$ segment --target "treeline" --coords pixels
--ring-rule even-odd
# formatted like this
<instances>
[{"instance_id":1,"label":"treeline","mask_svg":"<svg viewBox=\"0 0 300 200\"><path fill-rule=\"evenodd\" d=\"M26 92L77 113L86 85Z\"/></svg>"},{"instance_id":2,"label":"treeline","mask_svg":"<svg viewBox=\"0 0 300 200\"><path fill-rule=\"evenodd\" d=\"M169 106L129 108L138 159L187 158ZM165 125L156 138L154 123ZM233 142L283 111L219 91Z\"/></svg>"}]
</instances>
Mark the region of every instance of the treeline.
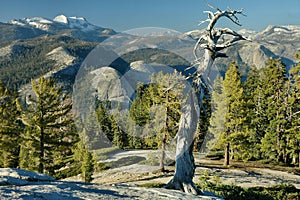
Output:
<instances>
[{"instance_id":1,"label":"treeline","mask_svg":"<svg viewBox=\"0 0 300 200\"><path fill-rule=\"evenodd\" d=\"M162 148L176 135L178 128L178 124L180 117L181 107L184 102L184 98L183 91L186 86L184 84L185 80L183 76L175 71L173 74L165 74L161 72L154 74L150 77L150 84L138 84L136 92L136 97L131 103L129 111L119 109L111 112L110 101L105 101L97 100L96 113L97 120L101 130L112 144L121 148L134 149L153 149ZM97 149L99 145L97 142L100 139L92 140L98 136L89 134L89 143L91 149Z\"/></svg>"},{"instance_id":2,"label":"treeline","mask_svg":"<svg viewBox=\"0 0 300 200\"><path fill-rule=\"evenodd\" d=\"M76 130L72 114L71 113L72 103L69 97L56 85L52 79L41 78L37 81L32 79L32 94L27 96L25 102L21 102L16 92L12 91L0 84L0 167L20 168L49 174L57 178L63 178L67 176L74 175L81 173L85 181L90 181L93 169L93 161L91 153L85 147L81 141L79 135Z\"/></svg>"},{"instance_id":3,"label":"treeline","mask_svg":"<svg viewBox=\"0 0 300 200\"><path fill-rule=\"evenodd\" d=\"M293 67L287 73L285 64L278 60L270 59L262 69L257 69L254 67L249 71L247 79L242 82L238 67L233 62L226 73L225 78L219 77L214 81L214 88L211 95L211 103L212 111L208 131L209 137L214 138L208 143L212 152L223 152L225 158L224 165L229 165L229 159L242 160L262 160L269 162L291 164L300 164L300 64ZM300 53L295 56L300 60Z\"/></svg>"},{"instance_id":4,"label":"treeline","mask_svg":"<svg viewBox=\"0 0 300 200\"><path fill-rule=\"evenodd\" d=\"M41 78L37 81L32 79L32 94L26 97L25 101L21 101L17 93L0 84L0 167L13 167L31 170L49 174L59 178L81 173L86 181L90 181L94 163L93 156L88 149L93 150L103 146L99 143L108 141L112 145L127 149L142 148L162 149L161 160L161 169L163 170L164 151L168 145L175 145L174 138L177 132L182 108L186 98L184 94L187 85L184 76L179 73L167 74L159 73L150 77L150 84L138 84L136 92L136 97L131 104L129 110L122 110L121 106L111 113L110 102L95 99L95 118L88 116L86 122L91 127L98 128L87 133L84 129L80 132L75 127L74 117L71 113L72 103L70 97L50 79ZM266 64L265 68L259 69L253 68L249 71L247 79L242 82L238 67L233 62L226 73L225 78L219 77L214 81L214 86L211 92L207 91L204 99L199 122L198 131L195 135L195 150L200 150L204 138L212 138L208 144L209 152L223 153L225 160L224 164L228 165L230 159L241 160L262 160L269 162L292 164L300 164L300 64L296 65L287 73L285 65L280 61L271 59ZM296 58L300 59L299 53Z\"/></svg>"},{"instance_id":5,"label":"treeline","mask_svg":"<svg viewBox=\"0 0 300 200\"><path fill-rule=\"evenodd\" d=\"M206 91L202 106L198 129L195 135L195 151L203 150L202 143L206 137L209 141L207 146L209 154L223 154L225 165L229 165L229 159L246 161L253 160L261 160L267 163L284 163L288 165L299 164L300 152L300 64L293 67L287 73L285 64L279 60L272 59L267 62L265 67L260 69L252 68L248 73L247 78L242 81L238 66L232 62L224 77L217 77L212 91ZM132 103L128 113L117 114L109 113L109 102L100 102L97 112L98 120L102 129L113 144L122 148L162 149L171 142L177 131L182 107L185 100L182 92L184 87L180 81L181 74L161 74L152 77L151 83L147 85L141 84L137 87L135 99ZM177 85L173 82L180 83Z\"/></svg>"}]
</instances>

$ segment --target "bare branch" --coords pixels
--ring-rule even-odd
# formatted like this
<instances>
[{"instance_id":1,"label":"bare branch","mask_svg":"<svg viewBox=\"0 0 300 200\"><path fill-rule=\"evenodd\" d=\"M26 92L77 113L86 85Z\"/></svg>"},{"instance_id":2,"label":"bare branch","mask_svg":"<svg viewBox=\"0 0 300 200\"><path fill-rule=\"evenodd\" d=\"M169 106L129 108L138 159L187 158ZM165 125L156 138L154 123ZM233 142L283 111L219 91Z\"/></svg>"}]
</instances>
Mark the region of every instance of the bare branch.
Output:
<instances>
[{"instance_id":1,"label":"bare branch","mask_svg":"<svg viewBox=\"0 0 300 200\"><path fill-rule=\"evenodd\" d=\"M241 40L245 40L250 41L252 40L234 31L229 28L225 28L223 29L219 29L215 32L214 36L219 38L223 35L228 34L226 35L231 35L237 37Z\"/></svg>"},{"instance_id":2,"label":"bare branch","mask_svg":"<svg viewBox=\"0 0 300 200\"><path fill-rule=\"evenodd\" d=\"M210 19L205 19L207 20L200 21L198 25L199 26L207 22L210 22L212 20Z\"/></svg>"},{"instance_id":3,"label":"bare branch","mask_svg":"<svg viewBox=\"0 0 300 200\"><path fill-rule=\"evenodd\" d=\"M210 11L203 11L203 13L207 13L208 15L208 19L212 19L214 17L214 13Z\"/></svg>"},{"instance_id":4,"label":"bare branch","mask_svg":"<svg viewBox=\"0 0 300 200\"><path fill-rule=\"evenodd\" d=\"M197 50L200 44L200 47L202 42L207 40L205 35L202 35L198 40L194 47L194 51L193 51L195 59L198 60L197 53L196 55L196 50Z\"/></svg>"}]
</instances>

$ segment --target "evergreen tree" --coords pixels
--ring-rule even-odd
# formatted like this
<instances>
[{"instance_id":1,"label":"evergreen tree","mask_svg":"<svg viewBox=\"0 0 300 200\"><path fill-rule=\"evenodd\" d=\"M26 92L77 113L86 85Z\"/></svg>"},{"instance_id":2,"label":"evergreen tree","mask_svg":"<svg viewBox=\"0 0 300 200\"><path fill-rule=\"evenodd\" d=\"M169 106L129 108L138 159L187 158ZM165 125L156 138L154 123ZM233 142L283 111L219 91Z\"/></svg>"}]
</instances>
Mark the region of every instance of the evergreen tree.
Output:
<instances>
[{"instance_id":1,"label":"evergreen tree","mask_svg":"<svg viewBox=\"0 0 300 200\"><path fill-rule=\"evenodd\" d=\"M113 134L113 144L118 147L120 148L124 148L126 145L127 141L127 137L125 133L120 129L113 115L111 115L110 118L112 130L111 130Z\"/></svg>"},{"instance_id":2,"label":"evergreen tree","mask_svg":"<svg viewBox=\"0 0 300 200\"><path fill-rule=\"evenodd\" d=\"M210 140L208 144L208 146L210 150L219 149L223 148L222 142L219 139L222 134L225 134L226 130L225 123L225 119L227 108L226 96L223 82L223 78L221 76L217 76L214 82L213 90L212 91L211 106L212 111L210 119L209 134L211 134L211 136L207 136Z\"/></svg>"},{"instance_id":3,"label":"evergreen tree","mask_svg":"<svg viewBox=\"0 0 300 200\"><path fill-rule=\"evenodd\" d=\"M0 81L0 167L16 167L19 165L19 161L20 139L22 128L18 120L19 116L19 112L17 109L17 94L9 89L4 87Z\"/></svg>"},{"instance_id":4,"label":"evergreen tree","mask_svg":"<svg viewBox=\"0 0 300 200\"><path fill-rule=\"evenodd\" d=\"M72 105L71 102L63 92L61 88L57 87L51 79L46 79L42 77L38 81L32 80L32 87L34 94L29 100L29 105L23 109L22 118L23 123L26 125L26 131L24 135L24 140L22 143L20 157L22 163L21 167L31 170L35 170L41 173L48 173L53 175L55 171L63 166L67 161L72 153L71 148L74 143L78 141L78 136L75 130L75 127L70 113ZM29 157L31 161L27 161Z\"/></svg>"},{"instance_id":5,"label":"evergreen tree","mask_svg":"<svg viewBox=\"0 0 300 200\"><path fill-rule=\"evenodd\" d=\"M87 149L82 140L75 144L75 145L73 149L75 165L79 169L78 173L81 173L81 178L82 178L84 182L90 182L92 181L92 177L94 170L95 161L90 151Z\"/></svg>"},{"instance_id":6,"label":"evergreen tree","mask_svg":"<svg viewBox=\"0 0 300 200\"><path fill-rule=\"evenodd\" d=\"M113 114L108 113L109 106L110 102L100 102L99 100L97 107L98 107L96 113L98 122L101 130L112 144L121 148L125 147L127 143L127 135L120 128Z\"/></svg>"},{"instance_id":7,"label":"evergreen tree","mask_svg":"<svg viewBox=\"0 0 300 200\"><path fill-rule=\"evenodd\" d=\"M94 169L94 162L92 154L87 150L88 149L83 148L83 157L81 171L82 169L81 177L83 178L84 182L90 182L92 181L92 177Z\"/></svg>"},{"instance_id":8,"label":"evergreen tree","mask_svg":"<svg viewBox=\"0 0 300 200\"><path fill-rule=\"evenodd\" d=\"M180 117L180 112L181 106L184 101L183 92L184 86L185 88L183 76L175 71L173 74L165 74L161 72L150 77L151 82L148 86L142 85L138 85L137 93L137 97L132 104L130 111L130 116L136 121L138 125L144 126L147 130L148 135L143 136L149 140L154 139L158 147L162 150L160 164L160 170L164 172L164 164L165 152L166 146L176 134L178 129L178 124Z\"/></svg>"},{"instance_id":9,"label":"evergreen tree","mask_svg":"<svg viewBox=\"0 0 300 200\"><path fill-rule=\"evenodd\" d=\"M267 127L269 123L266 113L266 109L265 98L264 93L262 89L262 76L259 70L254 66L250 70L247 78L243 85L244 87L244 91L246 110L246 122L248 125L250 134L249 137L251 147L249 149L249 158L257 159L261 159L261 141L265 134Z\"/></svg>"},{"instance_id":10,"label":"evergreen tree","mask_svg":"<svg viewBox=\"0 0 300 200\"><path fill-rule=\"evenodd\" d=\"M288 132L290 141L289 142L289 148L292 155L291 156L295 158L298 157L298 165L300 169L300 115L300 63L299 61L298 64L292 68L291 67L290 73L291 77L290 81L291 87L291 91L289 101L289 105L288 113L290 125L291 125L287 131ZM296 59L300 60L300 52L296 54Z\"/></svg>"},{"instance_id":11,"label":"evergreen tree","mask_svg":"<svg viewBox=\"0 0 300 200\"><path fill-rule=\"evenodd\" d=\"M200 109L200 115L198 125L198 129L196 133L195 134L194 147L194 151L204 151L207 149L201 149L205 139L206 136L207 140L211 135L209 132L210 120L212 111L211 110L211 95L208 89L207 88L203 88L204 90L204 95Z\"/></svg>"},{"instance_id":12,"label":"evergreen tree","mask_svg":"<svg viewBox=\"0 0 300 200\"><path fill-rule=\"evenodd\" d=\"M266 64L266 68L263 69L263 85L262 91L264 92L265 104L266 115L269 122L264 137L262 140L262 144L261 148L265 158L273 159L279 162L284 162L284 157L287 156L287 136L285 131L288 126L288 121L286 117L287 106L286 91L286 81L287 81L285 64L280 61L271 59Z\"/></svg>"},{"instance_id":13,"label":"evergreen tree","mask_svg":"<svg viewBox=\"0 0 300 200\"><path fill-rule=\"evenodd\" d=\"M224 81L224 89L226 96L226 108L225 125L226 129L224 134L221 137L224 142L225 146L225 156L224 165L229 165L229 160L230 144L232 153L233 152L232 156L239 158L244 158L247 154L249 143L249 133L244 123L246 119L245 116L245 108L244 93L242 85L241 78L238 68L234 63L232 63L226 73Z\"/></svg>"},{"instance_id":14,"label":"evergreen tree","mask_svg":"<svg viewBox=\"0 0 300 200\"><path fill-rule=\"evenodd\" d=\"M112 142L114 137L114 135L112 131L112 126L111 117L107 110L108 108L108 103L106 102L99 102L97 106L98 107L96 113L98 122L100 126L101 131L105 134L109 141Z\"/></svg>"}]
</instances>

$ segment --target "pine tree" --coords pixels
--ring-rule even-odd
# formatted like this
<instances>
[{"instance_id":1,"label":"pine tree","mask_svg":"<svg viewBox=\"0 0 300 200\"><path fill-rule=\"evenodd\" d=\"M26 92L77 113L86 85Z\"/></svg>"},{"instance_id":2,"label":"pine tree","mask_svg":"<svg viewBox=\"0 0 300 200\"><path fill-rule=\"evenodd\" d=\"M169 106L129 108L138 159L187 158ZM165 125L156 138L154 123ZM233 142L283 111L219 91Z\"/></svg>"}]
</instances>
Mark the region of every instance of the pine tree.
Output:
<instances>
[{"instance_id":1,"label":"pine tree","mask_svg":"<svg viewBox=\"0 0 300 200\"><path fill-rule=\"evenodd\" d=\"M136 121L138 125L144 126L147 130L148 135L144 136L150 140L149 136L156 140L157 146L161 149L160 170L164 172L164 166L165 152L166 146L170 141L176 134L178 129L178 124L180 117L180 112L181 106L184 101L183 92L184 86L185 88L183 76L175 71L173 74L164 74L162 71L157 74L153 74L150 78L151 82L148 86L142 85L138 86L137 94L137 98L132 104L130 111L130 116ZM156 137L151 137L154 135Z\"/></svg>"},{"instance_id":2,"label":"pine tree","mask_svg":"<svg viewBox=\"0 0 300 200\"><path fill-rule=\"evenodd\" d=\"M223 81L223 77L219 76L215 79L213 88L212 93L211 103L212 111L210 119L209 134L212 134L209 138L210 140L208 144L208 147L210 150L219 149L223 148L223 144L222 146L223 141L219 140L221 135L225 134L226 130L225 123L225 118L227 109L226 100L226 96Z\"/></svg>"},{"instance_id":3,"label":"pine tree","mask_svg":"<svg viewBox=\"0 0 300 200\"><path fill-rule=\"evenodd\" d=\"M263 86L262 91L264 92L265 104L266 115L269 122L264 137L262 140L262 144L261 148L264 153L265 158L273 159L279 162L284 162L284 157L287 156L287 138L286 131L288 121L286 117L287 105L286 94L287 96L286 87L286 81L287 81L285 64L280 61L271 59L266 63L266 67L263 71Z\"/></svg>"},{"instance_id":4,"label":"pine tree","mask_svg":"<svg viewBox=\"0 0 300 200\"><path fill-rule=\"evenodd\" d=\"M82 140L75 144L75 145L73 149L74 154L74 158L75 166L80 169L79 170L78 173L81 173L81 178L82 178L84 182L90 182L92 181L92 177L94 170L95 161L90 151L87 149Z\"/></svg>"},{"instance_id":5,"label":"pine tree","mask_svg":"<svg viewBox=\"0 0 300 200\"><path fill-rule=\"evenodd\" d=\"M120 129L113 115L111 115L110 118L112 130L111 130L113 134L113 144L118 147L120 148L124 148L126 145L127 141L127 137L125 133Z\"/></svg>"},{"instance_id":6,"label":"pine tree","mask_svg":"<svg viewBox=\"0 0 300 200\"><path fill-rule=\"evenodd\" d=\"M232 63L226 73L224 81L224 89L226 96L226 103L227 107L226 111L225 122L226 132L220 137L224 140L225 146L225 156L224 165L229 165L229 158L230 146L234 156L239 158L243 158L247 154L249 142L248 133L249 135L247 128L244 123L246 119L245 116L245 108L244 93L241 81L241 77L237 66L233 63Z\"/></svg>"},{"instance_id":7,"label":"pine tree","mask_svg":"<svg viewBox=\"0 0 300 200\"><path fill-rule=\"evenodd\" d=\"M202 148L203 146L205 149L205 145L202 144L205 142L205 137L208 139L211 135L209 132L210 120L212 111L211 110L211 95L209 90L207 89L209 88L203 88L204 90L204 95L202 101L202 107L200 107L200 115L198 125L198 129L196 133L195 134L194 147L194 151L203 151L207 150Z\"/></svg>"},{"instance_id":8,"label":"pine tree","mask_svg":"<svg viewBox=\"0 0 300 200\"><path fill-rule=\"evenodd\" d=\"M152 87L149 87L149 91L150 95L149 95L153 102L151 103L155 106L160 105L162 109L159 109L157 113L161 119L160 125L161 129L156 132L156 140L158 145L161 150L160 165L160 169L163 173L164 169L165 155L166 146L176 134L178 130L178 123L180 119L181 112L180 111L181 107L184 103L183 90L185 86L184 83L184 79L182 75L174 71L174 74L164 74L161 72L155 75L151 76L151 82L153 83Z\"/></svg>"},{"instance_id":9,"label":"pine tree","mask_svg":"<svg viewBox=\"0 0 300 200\"><path fill-rule=\"evenodd\" d=\"M53 175L55 171L63 166L68 161L66 161L72 153L71 148L74 143L78 141L78 136L75 130L75 127L70 113L72 106L70 99L63 92L61 88L57 87L52 79L46 79L42 77L38 81L32 80L32 87L34 94L29 100L29 105L23 109L22 118L23 123L26 125L26 131L24 135L24 140L22 143L20 157L22 163L21 167L26 169L35 170L41 173L47 173ZM28 162L27 158L30 158L30 162Z\"/></svg>"},{"instance_id":10,"label":"pine tree","mask_svg":"<svg viewBox=\"0 0 300 200\"><path fill-rule=\"evenodd\" d=\"M288 113L290 125L291 125L287 131L289 135L290 142L289 143L289 148L293 158L298 157L298 165L300 169L300 115L300 62L298 62L298 64L292 68L291 67L290 73L291 77L290 81L291 87L291 91L289 101L289 108ZM300 52L298 53L297 53L295 57L300 61Z\"/></svg>"},{"instance_id":11,"label":"pine tree","mask_svg":"<svg viewBox=\"0 0 300 200\"><path fill-rule=\"evenodd\" d=\"M250 143L251 147L249 149L249 157L256 159L261 159L261 141L264 136L266 132L267 127L269 123L266 114L265 100L264 93L262 89L262 76L259 70L254 66L250 70L247 78L243 85L244 89L244 93L246 106L246 123L248 124L250 135Z\"/></svg>"},{"instance_id":12,"label":"pine tree","mask_svg":"<svg viewBox=\"0 0 300 200\"><path fill-rule=\"evenodd\" d=\"M110 142L112 142L114 137L114 135L112 131L112 126L111 117L107 110L108 108L108 103L104 102L99 102L97 106L98 107L96 113L98 122L102 131L106 136Z\"/></svg>"},{"instance_id":13,"label":"pine tree","mask_svg":"<svg viewBox=\"0 0 300 200\"><path fill-rule=\"evenodd\" d=\"M86 149L84 147L83 151L83 155L82 168L81 166L82 173L81 175L85 183L86 182L90 182L92 181L92 177L94 169L94 163L92 154Z\"/></svg>"},{"instance_id":14,"label":"pine tree","mask_svg":"<svg viewBox=\"0 0 300 200\"><path fill-rule=\"evenodd\" d=\"M0 81L0 166L5 167L17 167L19 164L19 156L20 144L21 140L20 139L22 128L20 123L18 119L19 117L19 112L17 108L17 94L9 89L4 87Z\"/></svg>"}]
</instances>

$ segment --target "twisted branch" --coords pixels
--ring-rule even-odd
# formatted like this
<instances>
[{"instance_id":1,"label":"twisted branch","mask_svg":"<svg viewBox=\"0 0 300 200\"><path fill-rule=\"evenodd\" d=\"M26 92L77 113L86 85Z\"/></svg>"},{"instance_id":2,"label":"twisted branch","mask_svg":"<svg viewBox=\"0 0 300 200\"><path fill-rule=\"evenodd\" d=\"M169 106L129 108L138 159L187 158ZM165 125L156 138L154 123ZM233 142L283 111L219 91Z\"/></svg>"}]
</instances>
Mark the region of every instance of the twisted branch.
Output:
<instances>
[{"instance_id":1,"label":"twisted branch","mask_svg":"<svg viewBox=\"0 0 300 200\"><path fill-rule=\"evenodd\" d=\"M241 25L237 16L239 14L245 16L247 15L243 14L243 9L238 10L234 10L228 7L228 9L224 11L221 10L210 5L207 5L211 8L218 11L214 13L211 11L203 11L208 15L208 19L204 20L199 23L200 25L204 23L209 22L208 23L205 34L200 37L195 45L194 50L194 54L196 62L196 64L199 60L199 59L196 52L199 47L202 48L206 49L212 52L214 57L214 58L221 57L225 57L227 56L223 53L217 52L219 51L229 47L241 40L246 40L250 41L249 39L228 28L214 30L214 27L217 22L221 17L225 17L229 19L235 24L241 26ZM224 35L230 35L234 37L234 38L229 41L224 42L220 44L218 44L219 39Z\"/></svg>"}]
</instances>

